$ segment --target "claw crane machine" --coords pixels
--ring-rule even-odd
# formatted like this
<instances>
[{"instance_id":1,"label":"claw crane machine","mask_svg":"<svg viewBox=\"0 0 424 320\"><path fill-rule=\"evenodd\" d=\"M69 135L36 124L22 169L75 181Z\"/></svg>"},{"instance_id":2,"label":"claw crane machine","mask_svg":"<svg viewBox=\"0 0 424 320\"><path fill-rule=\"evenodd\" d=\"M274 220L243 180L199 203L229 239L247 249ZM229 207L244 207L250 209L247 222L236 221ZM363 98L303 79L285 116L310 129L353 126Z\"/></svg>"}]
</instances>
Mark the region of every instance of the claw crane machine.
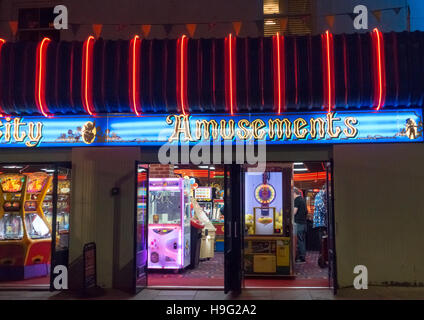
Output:
<instances>
[{"instance_id":1,"label":"claw crane machine","mask_svg":"<svg viewBox=\"0 0 424 320\"><path fill-rule=\"evenodd\" d=\"M43 212L42 206L46 193L52 182L52 176L42 172L25 174L4 174L0 175L0 280L20 280L38 277L47 276L50 270L51 250L51 227Z\"/></svg>"},{"instance_id":2,"label":"claw crane machine","mask_svg":"<svg viewBox=\"0 0 424 320\"><path fill-rule=\"evenodd\" d=\"M176 178L149 178L148 235L148 269L171 269L182 270L190 264L190 220L191 216L190 197L190 185L188 179Z\"/></svg>"}]
</instances>

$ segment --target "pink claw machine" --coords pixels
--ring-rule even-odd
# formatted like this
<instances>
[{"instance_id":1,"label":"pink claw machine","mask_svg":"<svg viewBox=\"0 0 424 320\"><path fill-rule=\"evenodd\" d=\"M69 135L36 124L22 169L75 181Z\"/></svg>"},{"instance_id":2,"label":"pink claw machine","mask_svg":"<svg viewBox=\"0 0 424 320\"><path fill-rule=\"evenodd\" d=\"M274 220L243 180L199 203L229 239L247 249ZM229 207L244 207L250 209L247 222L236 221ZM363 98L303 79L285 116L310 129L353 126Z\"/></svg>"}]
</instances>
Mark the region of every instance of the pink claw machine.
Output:
<instances>
[{"instance_id":1,"label":"pink claw machine","mask_svg":"<svg viewBox=\"0 0 424 320\"><path fill-rule=\"evenodd\" d=\"M190 263L190 220L191 216L190 199L190 188L189 181L181 178L151 178L149 179L148 230L148 269L175 269L180 270L186 268Z\"/></svg>"}]
</instances>

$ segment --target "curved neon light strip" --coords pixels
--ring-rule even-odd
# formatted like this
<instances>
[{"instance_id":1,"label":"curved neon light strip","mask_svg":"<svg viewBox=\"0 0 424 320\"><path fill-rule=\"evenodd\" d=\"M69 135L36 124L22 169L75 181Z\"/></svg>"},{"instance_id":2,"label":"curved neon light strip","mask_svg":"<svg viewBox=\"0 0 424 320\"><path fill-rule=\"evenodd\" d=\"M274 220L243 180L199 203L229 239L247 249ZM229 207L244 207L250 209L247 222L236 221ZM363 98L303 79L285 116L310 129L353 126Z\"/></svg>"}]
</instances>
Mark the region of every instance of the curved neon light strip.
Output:
<instances>
[{"instance_id":1,"label":"curved neon light strip","mask_svg":"<svg viewBox=\"0 0 424 320\"><path fill-rule=\"evenodd\" d=\"M36 64L36 75L35 98L37 107L41 114L45 117L49 117L48 110L45 99L45 84L46 66L45 68L46 61L46 57L47 47L51 41L49 38L45 38L37 45Z\"/></svg>"},{"instance_id":2,"label":"curved neon light strip","mask_svg":"<svg viewBox=\"0 0 424 320\"><path fill-rule=\"evenodd\" d=\"M235 106L235 97L234 93L235 89L235 78L233 77L234 71L234 63L233 56L234 44L234 40L232 34L229 34L229 35L225 40L227 44L228 50L228 52L226 47L226 61L225 68L229 70L227 71L226 69L226 79L228 79L227 83L226 84L226 92L228 88L228 93L226 98L228 105L229 103L230 114L232 115L234 114ZM227 74L228 71L228 76Z\"/></svg>"},{"instance_id":3,"label":"curved neon light strip","mask_svg":"<svg viewBox=\"0 0 424 320\"><path fill-rule=\"evenodd\" d=\"M137 110L141 110L139 97L137 96L138 92L137 88L139 88L139 57L141 41L140 37L136 34L132 40L131 39L130 46L130 102L131 108L136 115L140 117L140 112Z\"/></svg>"},{"instance_id":4,"label":"curved neon light strip","mask_svg":"<svg viewBox=\"0 0 424 320\"><path fill-rule=\"evenodd\" d=\"M330 112L333 107L332 94L332 77L331 58L330 39L331 35L327 29L326 34L326 42L327 68L327 72L328 92L328 112Z\"/></svg>"},{"instance_id":5,"label":"curved neon light strip","mask_svg":"<svg viewBox=\"0 0 424 320\"><path fill-rule=\"evenodd\" d=\"M280 59L280 36L278 32L276 37L277 39L277 63L278 87L278 114L282 113L281 112L281 78Z\"/></svg>"},{"instance_id":6,"label":"curved neon light strip","mask_svg":"<svg viewBox=\"0 0 424 320\"><path fill-rule=\"evenodd\" d=\"M274 66L274 71L277 76L277 81L276 86L277 96L276 102L277 110L278 114L280 114L284 105L285 108L285 82L283 77L285 72L284 61L284 37L277 32L276 36L274 36L274 44L277 50L274 50L274 54L276 54L275 60L277 60L276 68ZM283 59L283 61L280 60Z\"/></svg>"},{"instance_id":7,"label":"curved neon light strip","mask_svg":"<svg viewBox=\"0 0 424 320\"><path fill-rule=\"evenodd\" d=\"M233 49L232 40L232 34L230 34L229 37L229 67L230 79L229 83L230 87L230 111L232 115L233 113L233 72L232 70L233 68L232 63L233 65L232 54L232 47Z\"/></svg>"},{"instance_id":8,"label":"curved neon light strip","mask_svg":"<svg viewBox=\"0 0 424 320\"><path fill-rule=\"evenodd\" d=\"M95 40L94 36L90 36L84 41L83 52L83 77L82 86L83 106L85 110L89 115L93 116L94 114L93 110L94 110L91 98L91 94L92 86L91 88L92 64L92 56L93 50L92 52L93 47L91 44Z\"/></svg>"},{"instance_id":9,"label":"curved neon light strip","mask_svg":"<svg viewBox=\"0 0 424 320\"><path fill-rule=\"evenodd\" d=\"M185 109L185 89L184 85L185 79L185 66L184 61L185 63L185 57L186 49L184 45L184 41L187 37L183 35L180 40L180 91L180 103L182 111L184 115L186 114Z\"/></svg>"},{"instance_id":10,"label":"curved neon light strip","mask_svg":"<svg viewBox=\"0 0 424 320\"><path fill-rule=\"evenodd\" d=\"M294 38L294 67L295 85L295 104L299 103L298 102L298 68L297 51L297 45L296 38Z\"/></svg>"},{"instance_id":11,"label":"curved neon light strip","mask_svg":"<svg viewBox=\"0 0 424 320\"><path fill-rule=\"evenodd\" d=\"M0 63L1 61L1 51L3 44L7 43L6 42L6 40L0 38ZM0 104L0 117L3 117L4 110L3 109Z\"/></svg>"},{"instance_id":12,"label":"curved neon light strip","mask_svg":"<svg viewBox=\"0 0 424 320\"><path fill-rule=\"evenodd\" d=\"M382 52L380 36L382 39L382 35L380 31L376 28L374 28L373 31L376 36L377 44L376 42L377 66L377 71L378 77L377 75L378 87L378 99L377 106L376 110L378 111L384 103L383 100L383 79Z\"/></svg>"}]
</instances>

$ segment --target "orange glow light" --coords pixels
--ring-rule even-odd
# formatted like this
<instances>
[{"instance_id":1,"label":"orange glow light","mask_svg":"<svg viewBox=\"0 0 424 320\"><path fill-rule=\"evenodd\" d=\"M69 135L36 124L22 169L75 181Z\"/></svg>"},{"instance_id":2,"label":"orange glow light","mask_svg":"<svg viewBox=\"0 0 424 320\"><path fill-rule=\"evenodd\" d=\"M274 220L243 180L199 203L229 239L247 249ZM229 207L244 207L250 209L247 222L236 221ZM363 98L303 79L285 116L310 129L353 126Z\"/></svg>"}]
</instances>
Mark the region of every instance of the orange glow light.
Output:
<instances>
[{"instance_id":1,"label":"orange glow light","mask_svg":"<svg viewBox=\"0 0 424 320\"><path fill-rule=\"evenodd\" d=\"M326 179L326 173L325 171L321 171L319 172L305 173L297 174L293 174L293 177L294 181L310 181L321 180Z\"/></svg>"}]
</instances>

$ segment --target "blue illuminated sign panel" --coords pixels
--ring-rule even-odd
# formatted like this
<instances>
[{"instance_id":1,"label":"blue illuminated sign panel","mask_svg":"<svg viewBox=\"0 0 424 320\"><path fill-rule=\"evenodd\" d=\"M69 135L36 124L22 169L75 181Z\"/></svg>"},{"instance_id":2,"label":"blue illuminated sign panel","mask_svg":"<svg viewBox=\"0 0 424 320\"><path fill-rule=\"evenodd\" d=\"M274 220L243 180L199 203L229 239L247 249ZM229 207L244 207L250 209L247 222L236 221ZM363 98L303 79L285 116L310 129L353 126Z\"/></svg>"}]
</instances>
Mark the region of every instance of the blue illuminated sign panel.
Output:
<instances>
[{"instance_id":1,"label":"blue illuminated sign panel","mask_svg":"<svg viewBox=\"0 0 424 320\"><path fill-rule=\"evenodd\" d=\"M82 116L64 116L52 118L36 117L0 117L0 147L71 147L94 146L124 146L161 145L168 142L176 143L183 142L195 143L222 140L263 140L271 144L325 144L350 143L423 142L422 109L396 110L318 113L293 113L281 115L270 114L206 115L145 115L138 117L131 115L110 115L94 117Z\"/></svg>"}]
</instances>

